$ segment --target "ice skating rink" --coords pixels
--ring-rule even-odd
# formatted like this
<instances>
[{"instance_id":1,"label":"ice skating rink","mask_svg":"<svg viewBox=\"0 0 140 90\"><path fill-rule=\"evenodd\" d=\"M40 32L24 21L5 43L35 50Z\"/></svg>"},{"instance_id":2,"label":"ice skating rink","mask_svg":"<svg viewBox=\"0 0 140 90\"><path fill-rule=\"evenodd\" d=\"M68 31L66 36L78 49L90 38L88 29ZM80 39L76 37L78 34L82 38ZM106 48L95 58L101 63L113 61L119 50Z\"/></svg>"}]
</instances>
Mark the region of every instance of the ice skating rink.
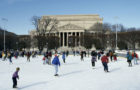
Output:
<instances>
[{"instance_id":1,"label":"ice skating rink","mask_svg":"<svg viewBox=\"0 0 140 90\"><path fill-rule=\"evenodd\" d=\"M91 57L84 57L84 61L80 61L80 56L73 56L71 55L66 58L66 63L63 63L62 56L59 56L60 61L61 65L58 72L60 76L56 77L55 75L54 77L54 67L51 65L43 65L43 61L42 60L43 56L39 56L36 58L31 58L31 62L26 62L26 57L24 58L19 57L18 59L12 58L13 62L13 64L9 64L9 60L5 61L0 60L0 90L13 90L12 87L12 74L16 71L16 67L20 67L18 85L18 90L140 90L140 64L139 60L139 65L133 65L132 67L128 67L128 62L127 64L126 58L119 57L117 62L109 62L108 67L109 65L109 73L104 72L102 64L100 60L96 61L95 69L92 68L91 63Z\"/></svg>"}]
</instances>

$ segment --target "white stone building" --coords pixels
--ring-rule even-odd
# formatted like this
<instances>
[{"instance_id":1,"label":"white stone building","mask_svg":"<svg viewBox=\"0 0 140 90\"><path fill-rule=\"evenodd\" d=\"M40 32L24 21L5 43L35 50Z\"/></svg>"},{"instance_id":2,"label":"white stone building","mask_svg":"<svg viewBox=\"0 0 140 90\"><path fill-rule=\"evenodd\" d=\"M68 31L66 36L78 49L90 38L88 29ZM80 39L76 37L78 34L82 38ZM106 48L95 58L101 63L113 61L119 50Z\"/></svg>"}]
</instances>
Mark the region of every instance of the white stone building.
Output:
<instances>
[{"instance_id":1,"label":"white stone building","mask_svg":"<svg viewBox=\"0 0 140 90\"><path fill-rule=\"evenodd\" d=\"M90 28L97 23L101 23L102 25L103 21L103 18L100 18L99 15L95 14L91 15L54 15L42 16L40 20L41 22L44 18L45 19L48 17L57 19L59 21L57 29L57 31L54 31L50 33L54 33L54 34L59 36L60 40L59 43L60 41L60 46L64 48L67 47L69 47L69 36L76 36L80 37L80 35L86 33L84 32L92 32L89 29ZM76 47L80 47L80 41L76 40L78 41L75 41L75 45ZM43 23L39 23L41 24L38 26L43 27ZM96 31L92 31L93 34L94 33L98 32L98 31L97 29ZM30 32L31 36L34 35L35 35L35 33L31 33ZM33 32L35 31L30 31Z\"/></svg>"}]
</instances>

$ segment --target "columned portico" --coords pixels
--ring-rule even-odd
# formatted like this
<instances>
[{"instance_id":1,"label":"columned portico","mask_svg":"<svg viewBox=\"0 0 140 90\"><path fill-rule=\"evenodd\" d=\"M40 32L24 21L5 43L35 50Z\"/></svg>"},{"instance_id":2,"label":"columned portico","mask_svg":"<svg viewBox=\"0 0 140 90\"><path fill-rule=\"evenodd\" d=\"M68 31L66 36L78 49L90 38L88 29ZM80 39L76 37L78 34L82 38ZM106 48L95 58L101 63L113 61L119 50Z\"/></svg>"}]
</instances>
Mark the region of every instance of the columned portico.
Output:
<instances>
[{"instance_id":1,"label":"columned portico","mask_svg":"<svg viewBox=\"0 0 140 90\"><path fill-rule=\"evenodd\" d=\"M79 31L75 32L69 32L71 31L67 32L59 32L59 35L58 33L60 40L59 38L60 46L63 47L69 47L69 43L71 43L71 41L69 41L69 37L72 36L74 36L74 41L73 39L75 46L74 44L75 47L80 46L81 46L81 44L80 40L81 34L83 31L82 29L81 31L77 32Z\"/></svg>"}]
</instances>

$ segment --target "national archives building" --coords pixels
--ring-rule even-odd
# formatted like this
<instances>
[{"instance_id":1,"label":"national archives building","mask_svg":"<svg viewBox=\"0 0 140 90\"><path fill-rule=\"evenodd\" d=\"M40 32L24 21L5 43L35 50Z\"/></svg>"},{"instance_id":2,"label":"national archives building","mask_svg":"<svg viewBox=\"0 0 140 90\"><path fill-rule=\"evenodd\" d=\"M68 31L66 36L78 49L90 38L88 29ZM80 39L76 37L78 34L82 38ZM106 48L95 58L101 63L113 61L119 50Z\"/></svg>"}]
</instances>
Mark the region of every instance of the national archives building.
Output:
<instances>
[{"instance_id":1,"label":"national archives building","mask_svg":"<svg viewBox=\"0 0 140 90\"><path fill-rule=\"evenodd\" d=\"M96 14L92 14L94 15L54 15L42 16L40 20L42 20L48 17L57 19L59 23L58 24L57 31L50 32L52 33L59 36L60 40L59 38L60 46L63 47L69 47L69 38L70 36L74 36L81 37L79 36L85 33L85 32L89 32L94 33L99 32L98 30L94 31L90 31L89 29L97 23L103 23L103 18L100 18L100 16ZM80 41L76 41L75 44L76 46L80 46ZM44 23L40 23L41 25L39 26L43 26L43 24ZM32 34L34 33L31 33L35 31L31 31L30 35L31 34Z\"/></svg>"}]
</instances>

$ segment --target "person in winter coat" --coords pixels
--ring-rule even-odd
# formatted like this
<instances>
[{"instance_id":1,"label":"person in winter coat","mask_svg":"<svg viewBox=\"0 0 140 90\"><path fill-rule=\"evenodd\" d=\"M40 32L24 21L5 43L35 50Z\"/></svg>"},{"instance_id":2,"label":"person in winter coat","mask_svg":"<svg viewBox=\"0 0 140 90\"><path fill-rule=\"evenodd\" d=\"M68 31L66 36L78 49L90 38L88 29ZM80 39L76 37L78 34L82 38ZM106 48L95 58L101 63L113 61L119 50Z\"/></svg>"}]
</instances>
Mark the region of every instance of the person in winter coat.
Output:
<instances>
[{"instance_id":1,"label":"person in winter coat","mask_svg":"<svg viewBox=\"0 0 140 90\"><path fill-rule=\"evenodd\" d=\"M132 62L131 62L133 58L132 57L131 53L129 52L128 51L126 58L127 56L127 61L129 65L129 67L132 67Z\"/></svg>"},{"instance_id":2,"label":"person in winter coat","mask_svg":"<svg viewBox=\"0 0 140 90\"><path fill-rule=\"evenodd\" d=\"M92 67L95 67L96 56L92 56L91 63L92 63Z\"/></svg>"},{"instance_id":3,"label":"person in winter coat","mask_svg":"<svg viewBox=\"0 0 140 90\"><path fill-rule=\"evenodd\" d=\"M112 51L108 54L110 54L110 59L112 62L113 58L113 52Z\"/></svg>"},{"instance_id":4,"label":"person in winter coat","mask_svg":"<svg viewBox=\"0 0 140 90\"><path fill-rule=\"evenodd\" d=\"M27 52L27 61L31 62L30 61L31 52L30 54L30 52Z\"/></svg>"},{"instance_id":5,"label":"person in winter coat","mask_svg":"<svg viewBox=\"0 0 140 90\"><path fill-rule=\"evenodd\" d=\"M48 64L51 65L51 61L52 55L51 51L49 52L48 53Z\"/></svg>"},{"instance_id":6,"label":"person in winter coat","mask_svg":"<svg viewBox=\"0 0 140 90\"><path fill-rule=\"evenodd\" d=\"M66 52L66 57L68 57L69 53L69 51Z\"/></svg>"},{"instance_id":7,"label":"person in winter coat","mask_svg":"<svg viewBox=\"0 0 140 90\"><path fill-rule=\"evenodd\" d=\"M81 56L81 61L84 61L84 52L82 50L80 54Z\"/></svg>"},{"instance_id":8,"label":"person in winter coat","mask_svg":"<svg viewBox=\"0 0 140 90\"><path fill-rule=\"evenodd\" d=\"M101 52L98 52L97 57L98 55L98 60L100 60L101 54Z\"/></svg>"},{"instance_id":9,"label":"person in winter coat","mask_svg":"<svg viewBox=\"0 0 140 90\"><path fill-rule=\"evenodd\" d=\"M105 72L110 72L108 70L108 66L109 60L108 59L108 55L103 55L101 58L101 59L104 69Z\"/></svg>"},{"instance_id":10,"label":"person in winter coat","mask_svg":"<svg viewBox=\"0 0 140 90\"><path fill-rule=\"evenodd\" d=\"M134 52L132 55L134 62L135 66L136 65L138 64L137 59L138 61L138 57L137 53Z\"/></svg>"},{"instance_id":11,"label":"person in winter coat","mask_svg":"<svg viewBox=\"0 0 140 90\"><path fill-rule=\"evenodd\" d=\"M53 66L54 64L55 70L55 75L53 76L58 76L58 66L60 66L60 63L59 59L57 55L56 54L52 62Z\"/></svg>"},{"instance_id":12,"label":"person in winter coat","mask_svg":"<svg viewBox=\"0 0 140 90\"><path fill-rule=\"evenodd\" d=\"M117 61L117 54L115 52L114 55L113 53L114 61Z\"/></svg>"},{"instance_id":13,"label":"person in winter coat","mask_svg":"<svg viewBox=\"0 0 140 90\"><path fill-rule=\"evenodd\" d=\"M62 57L64 64L65 62L65 56L66 58L65 52L63 52Z\"/></svg>"},{"instance_id":14,"label":"person in winter coat","mask_svg":"<svg viewBox=\"0 0 140 90\"><path fill-rule=\"evenodd\" d=\"M17 77L19 79L18 73L20 69L21 68L17 67L15 72L14 73L12 77L13 83L13 88L17 88Z\"/></svg>"},{"instance_id":15,"label":"person in winter coat","mask_svg":"<svg viewBox=\"0 0 140 90\"><path fill-rule=\"evenodd\" d=\"M10 52L8 52L8 58L10 63L12 63L12 56Z\"/></svg>"},{"instance_id":16,"label":"person in winter coat","mask_svg":"<svg viewBox=\"0 0 140 90\"><path fill-rule=\"evenodd\" d=\"M45 58L45 62L43 63L48 64L49 64L48 55L48 51L47 51L44 56Z\"/></svg>"}]
</instances>

